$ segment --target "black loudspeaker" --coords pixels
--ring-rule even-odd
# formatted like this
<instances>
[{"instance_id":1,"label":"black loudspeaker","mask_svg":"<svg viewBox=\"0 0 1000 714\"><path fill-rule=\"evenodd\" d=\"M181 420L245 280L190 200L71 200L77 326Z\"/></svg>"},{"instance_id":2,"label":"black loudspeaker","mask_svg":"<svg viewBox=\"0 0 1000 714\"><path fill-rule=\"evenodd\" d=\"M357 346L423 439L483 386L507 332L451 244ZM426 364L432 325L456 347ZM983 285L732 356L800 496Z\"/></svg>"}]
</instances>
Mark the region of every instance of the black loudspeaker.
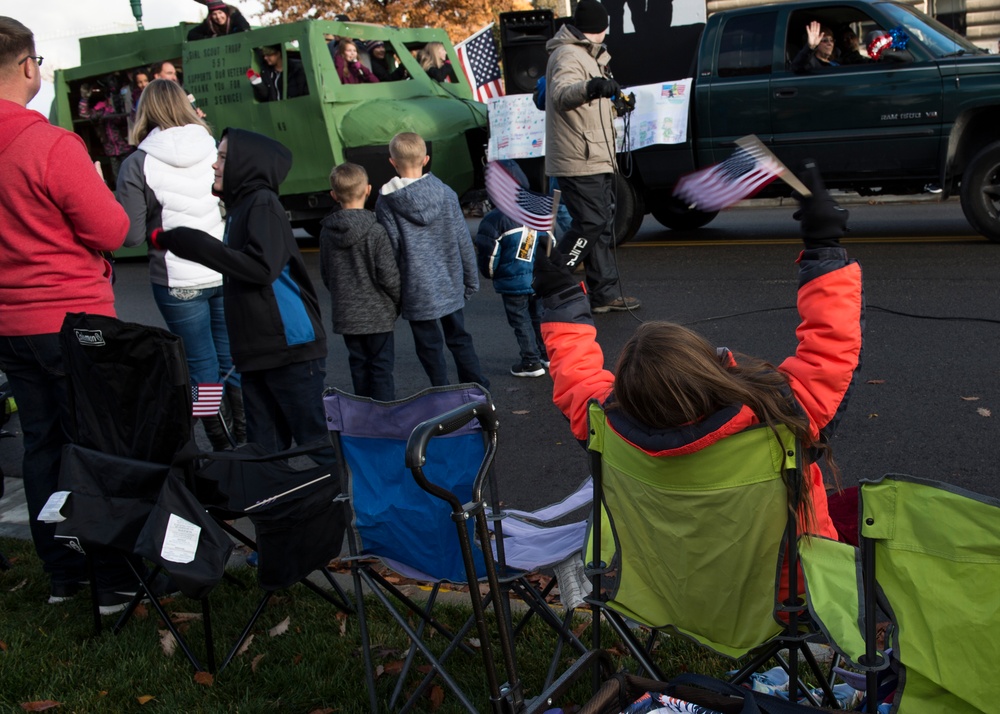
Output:
<instances>
[{"instance_id":1,"label":"black loudspeaker","mask_svg":"<svg viewBox=\"0 0 1000 714\"><path fill-rule=\"evenodd\" d=\"M525 11L500 13L500 33L505 91L507 95L529 93L534 91L537 80L544 75L548 57L544 44L554 36L553 13L549 10Z\"/></svg>"}]
</instances>

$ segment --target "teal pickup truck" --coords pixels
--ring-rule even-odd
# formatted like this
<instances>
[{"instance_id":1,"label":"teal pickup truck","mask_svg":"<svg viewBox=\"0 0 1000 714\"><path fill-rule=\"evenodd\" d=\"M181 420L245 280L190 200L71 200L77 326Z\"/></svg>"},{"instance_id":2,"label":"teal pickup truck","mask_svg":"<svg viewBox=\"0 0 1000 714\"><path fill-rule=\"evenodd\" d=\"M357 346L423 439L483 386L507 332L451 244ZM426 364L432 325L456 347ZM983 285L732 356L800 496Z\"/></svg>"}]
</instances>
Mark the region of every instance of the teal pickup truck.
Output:
<instances>
[{"instance_id":1,"label":"teal pickup truck","mask_svg":"<svg viewBox=\"0 0 1000 714\"><path fill-rule=\"evenodd\" d=\"M636 224L647 210L665 227L692 230L708 224L717 214L694 210L672 197L673 186L681 175L721 161L733 153L736 138L754 133L793 171L807 157L815 159L830 187L855 191L865 196L918 194L929 185L941 187L944 197L958 192L965 215L972 226L991 241L1000 242L1000 60L905 3L862 0L820 0L736 9L711 15L702 34L694 64L687 143L653 146L633 152L628 187L619 186L620 223ZM889 34L895 43L877 57L806 72L794 72L791 64L807 40L805 27L816 20L839 40L853 33L865 48L867 39ZM790 190L783 182L773 182L761 196L789 195Z\"/></svg>"}]
</instances>

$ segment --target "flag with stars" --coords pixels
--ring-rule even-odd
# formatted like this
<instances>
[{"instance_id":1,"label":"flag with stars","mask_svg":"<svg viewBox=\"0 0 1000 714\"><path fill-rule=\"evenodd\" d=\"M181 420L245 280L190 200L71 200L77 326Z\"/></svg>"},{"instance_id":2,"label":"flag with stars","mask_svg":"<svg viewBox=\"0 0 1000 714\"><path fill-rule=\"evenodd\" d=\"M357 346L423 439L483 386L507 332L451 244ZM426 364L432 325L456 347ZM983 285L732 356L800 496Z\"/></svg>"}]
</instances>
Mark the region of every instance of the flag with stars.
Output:
<instances>
[{"instance_id":1,"label":"flag with stars","mask_svg":"<svg viewBox=\"0 0 1000 714\"><path fill-rule=\"evenodd\" d=\"M783 167L765 154L740 147L725 161L680 178L673 194L698 210L706 212L719 211L754 195L781 174Z\"/></svg>"},{"instance_id":2,"label":"flag with stars","mask_svg":"<svg viewBox=\"0 0 1000 714\"><path fill-rule=\"evenodd\" d=\"M490 201L511 219L538 231L552 232L554 222L553 197L537 193L522 187L516 179L499 162L489 162L485 170L485 184Z\"/></svg>"},{"instance_id":3,"label":"flag with stars","mask_svg":"<svg viewBox=\"0 0 1000 714\"><path fill-rule=\"evenodd\" d=\"M472 88L474 97L477 101L485 103L491 98L499 97L504 95L498 54L492 31L493 22L456 45L455 49L461 65Z\"/></svg>"},{"instance_id":4,"label":"flag with stars","mask_svg":"<svg viewBox=\"0 0 1000 714\"><path fill-rule=\"evenodd\" d=\"M191 384L192 402L192 416L196 418L214 416L218 414L223 396L224 385L220 383Z\"/></svg>"}]
</instances>

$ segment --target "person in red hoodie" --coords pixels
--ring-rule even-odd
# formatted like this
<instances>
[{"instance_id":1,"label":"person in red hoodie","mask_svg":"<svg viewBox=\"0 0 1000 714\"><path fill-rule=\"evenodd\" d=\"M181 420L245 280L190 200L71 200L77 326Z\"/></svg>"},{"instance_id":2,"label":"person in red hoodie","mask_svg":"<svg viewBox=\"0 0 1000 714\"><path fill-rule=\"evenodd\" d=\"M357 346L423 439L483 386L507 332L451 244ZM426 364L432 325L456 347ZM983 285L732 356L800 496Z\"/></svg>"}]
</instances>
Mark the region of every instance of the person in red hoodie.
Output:
<instances>
[{"instance_id":1,"label":"person in red hoodie","mask_svg":"<svg viewBox=\"0 0 1000 714\"><path fill-rule=\"evenodd\" d=\"M70 311L115 316L110 265L101 254L121 247L129 226L128 218L95 168L79 135L53 126L40 114L26 107L40 89L42 56L37 57L32 32L17 20L0 15L0 183L3 187L0 217L0 368L6 373L18 406L24 439L23 480L35 548L51 581L50 603L59 603L78 591L85 577L84 557L54 540L55 525L38 522L37 515L57 485L62 446L68 441L67 389L58 336L65 315ZM134 590L135 577L126 581L123 563L115 570L97 561L99 600L104 583L111 594L129 582Z\"/></svg>"}]
</instances>

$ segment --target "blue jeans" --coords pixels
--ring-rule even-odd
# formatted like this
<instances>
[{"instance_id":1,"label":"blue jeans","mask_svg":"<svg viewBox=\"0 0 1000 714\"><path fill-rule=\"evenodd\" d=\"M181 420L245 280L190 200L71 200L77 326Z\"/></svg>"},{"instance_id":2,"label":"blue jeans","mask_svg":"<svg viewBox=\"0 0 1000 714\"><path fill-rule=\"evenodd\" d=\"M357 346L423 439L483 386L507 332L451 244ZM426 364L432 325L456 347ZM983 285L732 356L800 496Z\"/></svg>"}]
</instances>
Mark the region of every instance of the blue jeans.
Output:
<instances>
[{"instance_id":1,"label":"blue jeans","mask_svg":"<svg viewBox=\"0 0 1000 714\"><path fill-rule=\"evenodd\" d=\"M55 540L56 525L43 523L36 518L51 494L57 490L63 445L70 442L69 436L72 420L68 407L68 381L63 363L58 334L43 334L31 336L0 337L0 368L6 373L17 405L24 444L22 475L29 516L29 525L36 551L53 585L79 583L87 577L85 559L81 554ZM94 552L93 557L99 589L114 590L135 583L135 578L127 569L121 556L110 553L104 555Z\"/></svg>"},{"instance_id":2,"label":"blue jeans","mask_svg":"<svg viewBox=\"0 0 1000 714\"><path fill-rule=\"evenodd\" d=\"M479 360L474 348L472 337L464 328L464 314L462 309L436 320L410 321L410 326L418 358L431 381L432 386L442 386L450 384L444 353L445 344L453 355L460 383L475 382L488 389L489 381L482 372Z\"/></svg>"},{"instance_id":3,"label":"blue jeans","mask_svg":"<svg viewBox=\"0 0 1000 714\"><path fill-rule=\"evenodd\" d=\"M169 288L153 283L152 290L154 299L170 331L183 339L191 384L218 383L221 377L229 372L233 366L225 317L222 286L204 289L188 288ZM240 387L240 375L234 371L226 382L234 387Z\"/></svg>"},{"instance_id":4,"label":"blue jeans","mask_svg":"<svg viewBox=\"0 0 1000 714\"><path fill-rule=\"evenodd\" d=\"M508 323L514 330L518 344L522 361L529 364L538 363L546 354L540 330L540 307L539 302L534 295L501 294Z\"/></svg>"},{"instance_id":5,"label":"blue jeans","mask_svg":"<svg viewBox=\"0 0 1000 714\"><path fill-rule=\"evenodd\" d=\"M395 392L393 372L394 366L394 336L392 332L358 335L342 335L347 348L354 393L359 396L368 397L381 401L392 401L395 397Z\"/></svg>"},{"instance_id":6,"label":"blue jeans","mask_svg":"<svg viewBox=\"0 0 1000 714\"><path fill-rule=\"evenodd\" d=\"M324 360L317 359L264 370L249 371L242 374L242 382L248 441L259 444L272 454L290 448L294 437L295 444L302 445L329 437L322 397L325 386ZM319 464L333 464L335 459L331 444L329 450L309 456Z\"/></svg>"}]
</instances>

